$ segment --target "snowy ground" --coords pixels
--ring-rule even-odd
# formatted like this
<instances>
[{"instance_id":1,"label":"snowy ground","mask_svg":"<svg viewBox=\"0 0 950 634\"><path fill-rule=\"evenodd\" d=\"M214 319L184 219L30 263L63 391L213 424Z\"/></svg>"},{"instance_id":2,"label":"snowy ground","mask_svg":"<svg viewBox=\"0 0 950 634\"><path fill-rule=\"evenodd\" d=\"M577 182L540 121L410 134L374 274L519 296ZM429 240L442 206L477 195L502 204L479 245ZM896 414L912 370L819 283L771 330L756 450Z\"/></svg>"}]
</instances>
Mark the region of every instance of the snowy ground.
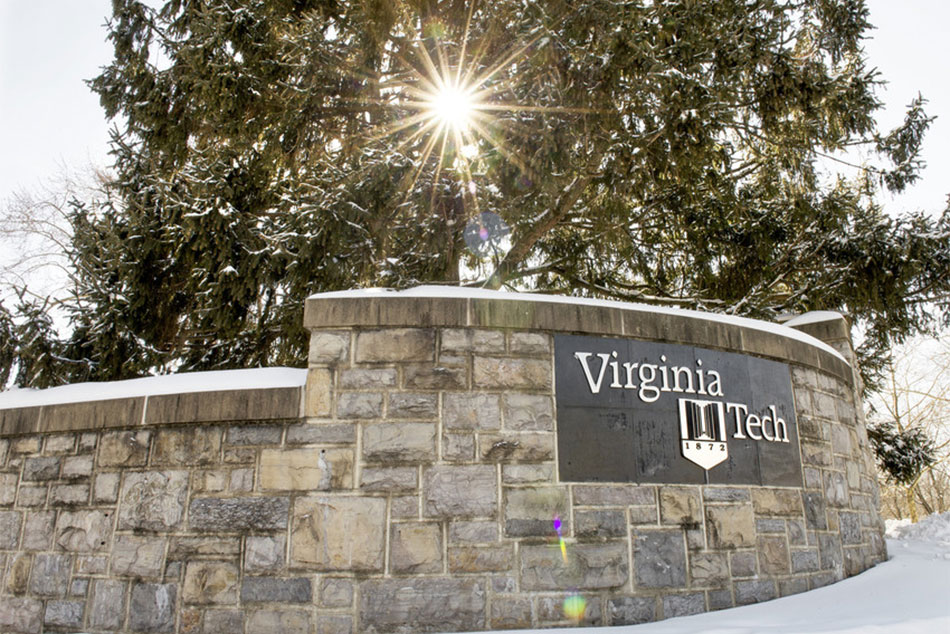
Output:
<instances>
[{"instance_id":1,"label":"snowy ground","mask_svg":"<svg viewBox=\"0 0 950 634\"><path fill-rule=\"evenodd\" d=\"M926 518L916 525L889 524L888 533L889 560L857 576L821 589L755 605L642 625L594 628L569 628L554 631L581 634L600 632L614 634L818 634L950 634L950 512Z\"/></svg>"}]
</instances>

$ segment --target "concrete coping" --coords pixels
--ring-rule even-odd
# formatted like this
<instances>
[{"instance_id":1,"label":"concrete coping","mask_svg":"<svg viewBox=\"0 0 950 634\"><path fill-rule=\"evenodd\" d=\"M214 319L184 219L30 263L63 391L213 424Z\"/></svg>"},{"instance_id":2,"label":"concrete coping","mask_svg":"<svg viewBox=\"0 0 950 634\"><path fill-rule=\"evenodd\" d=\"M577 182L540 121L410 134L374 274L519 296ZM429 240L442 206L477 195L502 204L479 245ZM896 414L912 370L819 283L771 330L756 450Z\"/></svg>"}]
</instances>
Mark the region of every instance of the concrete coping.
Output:
<instances>
[{"instance_id":1,"label":"concrete coping","mask_svg":"<svg viewBox=\"0 0 950 634\"><path fill-rule=\"evenodd\" d=\"M306 370L287 368L188 373L123 381L77 384L47 389L0 393L0 436L191 423L235 422L296 419L301 417Z\"/></svg>"},{"instance_id":2,"label":"concrete coping","mask_svg":"<svg viewBox=\"0 0 950 634\"><path fill-rule=\"evenodd\" d=\"M400 291L385 289L369 289L315 294L306 299L304 325L309 329L411 327L457 327L524 330L625 337L741 352L811 367L831 374L852 384L852 369L847 360L829 344L814 336L830 333L847 336L849 331L844 317L836 313L820 313L814 322L804 319L801 329L748 318L667 307L605 300L455 287L423 286Z\"/></svg>"}]
</instances>

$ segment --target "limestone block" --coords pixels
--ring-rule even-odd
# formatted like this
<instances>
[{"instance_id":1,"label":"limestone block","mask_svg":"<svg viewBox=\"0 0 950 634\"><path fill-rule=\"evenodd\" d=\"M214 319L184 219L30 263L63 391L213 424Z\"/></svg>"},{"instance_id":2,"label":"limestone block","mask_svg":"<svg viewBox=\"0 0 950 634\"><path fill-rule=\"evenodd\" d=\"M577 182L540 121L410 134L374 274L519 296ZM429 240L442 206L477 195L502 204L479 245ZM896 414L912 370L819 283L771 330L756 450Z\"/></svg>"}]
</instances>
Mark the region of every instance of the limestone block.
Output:
<instances>
[{"instance_id":1,"label":"limestone block","mask_svg":"<svg viewBox=\"0 0 950 634\"><path fill-rule=\"evenodd\" d=\"M62 457L49 456L51 457L27 457L24 462L22 479L25 481L45 481L58 479L62 462Z\"/></svg>"},{"instance_id":2,"label":"limestone block","mask_svg":"<svg viewBox=\"0 0 950 634\"><path fill-rule=\"evenodd\" d=\"M88 484L70 484L68 485L53 485L50 491L49 502L51 506L67 506L84 505L88 503L89 498L90 488Z\"/></svg>"},{"instance_id":3,"label":"limestone block","mask_svg":"<svg viewBox=\"0 0 950 634\"><path fill-rule=\"evenodd\" d=\"M745 505L726 505L724 506L706 506L706 528L710 548L741 548L755 545L755 525L752 507Z\"/></svg>"},{"instance_id":4,"label":"limestone block","mask_svg":"<svg viewBox=\"0 0 950 634\"><path fill-rule=\"evenodd\" d=\"M397 372L395 368L354 368L340 370L340 387L344 389L379 389L383 387L395 387L397 384Z\"/></svg>"},{"instance_id":5,"label":"limestone block","mask_svg":"<svg viewBox=\"0 0 950 634\"><path fill-rule=\"evenodd\" d=\"M261 602L299 603L310 603L312 599L312 589L310 579L305 577L285 578L245 576L241 586L240 595L242 604L246 603Z\"/></svg>"},{"instance_id":6,"label":"limestone block","mask_svg":"<svg viewBox=\"0 0 950 634\"><path fill-rule=\"evenodd\" d=\"M249 536L245 538L244 568L246 572L257 572L278 570L283 567L285 558L286 540L284 534L274 536Z\"/></svg>"},{"instance_id":7,"label":"limestone block","mask_svg":"<svg viewBox=\"0 0 950 634\"><path fill-rule=\"evenodd\" d=\"M63 459L62 476L65 479L76 479L89 477L92 473L93 467L93 455L79 455L77 456L68 456Z\"/></svg>"},{"instance_id":8,"label":"limestone block","mask_svg":"<svg viewBox=\"0 0 950 634\"><path fill-rule=\"evenodd\" d=\"M671 487L665 486L659 488L660 514L661 524L691 525L702 521L702 507L698 490L684 487Z\"/></svg>"},{"instance_id":9,"label":"limestone block","mask_svg":"<svg viewBox=\"0 0 950 634\"><path fill-rule=\"evenodd\" d=\"M318 422L316 423L301 423L288 426L286 436L286 444L355 444L357 425L353 423L328 423Z\"/></svg>"},{"instance_id":10,"label":"limestone block","mask_svg":"<svg viewBox=\"0 0 950 634\"><path fill-rule=\"evenodd\" d=\"M551 350L551 336L546 334L527 332L515 332L510 334L509 341L510 353L514 355L543 356L550 354Z\"/></svg>"},{"instance_id":11,"label":"limestone block","mask_svg":"<svg viewBox=\"0 0 950 634\"><path fill-rule=\"evenodd\" d=\"M550 625L565 625L569 623L584 626L602 624L601 600L588 600L581 618L576 622L564 613L564 596L547 596L536 599L537 620L542 627Z\"/></svg>"},{"instance_id":12,"label":"limestone block","mask_svg":"<svg viewBox=\"0 0 950 634\"><path fill-rule=\"evenodd\" d=\"M498 540L498 527L496 522L479 520L467 521L463 520L450 522L448 528L448 540L450 544L469 544L494 542Z\"/></svg>"},{"instance_id":13,"label":"limestone block","mask_svg":"<svg viewBox=\"0 0 950 634\"><path fill-rule=\"evenodd\" d=\"M838 535L822 533L818 535L818 541L820 557L820 565L822 570L831 570L838 573L842 570L843 560L841 541Z\"/></svg>"},{"instance_id":14,"label":"limestone block","mask_svg":"<svg viewBox=\"0 0 950 634\"><path fill-rule=\"evenodd\" d=\"M504 572L510 569L514 556L513 545L509 544L450 546L448 550L448 568L450 572Z\"/></svg>"},{"instance_id":15,"label":"limestone block","mask_svg":"<svg viewBox=\"0 0 950 634\"><path fill-rule=\"evenodd\" d=\"M597 486L591 485L575 485L573 489L575 505L586 506L614 506L637 505L656 505L656 487L652 486L616 485Z\"/></svg>"},{"instance_id":16,"label":"limestone block","mask_svg":"<svg viewBox=\"0 0 950 634\"><path fill-rule=\"evenodd\" d=\"M760 569L764 574L773 575L778 575L790 573L789 553L786 540L783 536L779 537L767 536L759 536L757 539L757 548L759 556L759 563Z\"/></svg>"},{"instance_id":17,"label":"limestone block","mask_svg":"<svg viewBox=\"0 0 950 634\"><path fill-rule=\"evenodd\" d=\"M186 603L199 604L229 604L237 602L238 579L239 575L237 567L233 563L206 561L194 561L187 564L182 592L182 598Z\"/></svg>"},{"instance_id":18,"label":"limestone block","mask_svg":"<svg viewBox=\"0 0 950 634\"><path fill-rule=\"evenodd\" d=\"M769 580L751 580L736 582L735 589L736 605L745 605L773 599L777 597L775 585L773 581Z\"/></svg>"},{"instance_id":19,"label":"limestone block","mask_svg":"<svg viewBox=\"0 0 950 634\"><path fill-rule=\"evenodd\" d=\"M120 629L125 615L126 597L126 582L108 579L93 579L90 595L88 602L88 624L91 629L97 629L109 631L116 631Z\"/></svg>"},{"instance_id":20,"label":"limestone block","mask_svg":"<svg viewBox=\"0 0 950 634\"><path fill-rule=\"evenodd\" d=\"M457 355L475 352L482 353L505 353L505 337L502 331L466 328L462 329L447 328L441 330L441 341L440 352L444 355Z\"/></svg>"},{"instance_id":21,"label":"limestone block","mask_svg":"<svg viewBox=\"0 0 950 634\"><path fill-rule=\"evenodd\" d=\"M345 331L311 331L308 360L309 365L331 365L347 361L349 357L350 333Z\"/></svg>"},{"instance_id":22,"label":"limestone block","mask_svg":"<svg viewBox=\"0 0 950 634\"><path fill-rule=\"evenodd\" d=\"M342 578L325 577L320 581L319 598L319 604L321 607L332 608L349 607L353 604L354 591L353 580Z\"/></svg>"},{"instance_id":23,"label":"limestone block","mask_svg":"<svg viewBox=\"0 0 950 634\"><path fill-rule=\"evenodd\" d=\"M475 356L473 370L473 379L475 387L482 388L492 388L541 390L550 391L552 384L552 370L550 361L538 359L483 357Z\"/></svg>"},{"instance_id":24,"label":"limestone block","mask_svg":"<svg viewBox=\"0 0 950 634\"><path fill-rule=\"evenodd\" d=\"M18 595L25 594L28 588L30 573L32 566L32 558L30 555L18 554L13 557L8 570L5 585L6 590L9 594Z\"/></svg>"},{"instance_id":25,"label":"limestone block","mask_svg":"<svg viewBox=\"0 0 950 634\"><path fill-rule=\"evenodd\" d=\"M801 495L798 490L757 488L752 490L752 500L755 513L763 515L784 516L802 516L802 510Z\"/></svg>"},{"instance_id":26,"label":"limestone block","mask_svg":"<svg viewBox=\"0 0 950 634\"><path fill-rule=\"evenodd\" d=\"M507 536L549 536L554 534L553 521L555 517L560 518L562 534L569 535L571 531L570 522L570 508L567 488L550 486L546 487L504 488L504 531Z\"/></svg>"},{"instance_id":27,"label":"limestone block","mask_svg":"<svg viewBox=\"0 0 950 634\"><path fill-rule=\"evenodd\" d=\"M723 589L721 590L711 590L706 592L710 611L730 608L734 606L733 598L731 589Z\"/></svg>"},{"instance_id":28,"label":"limestone block","mask_svg":"<svg viewBox=\"0 0 950 634\"><path fill-rule=\"evenodd\" d=\"M79 601L61 600L55 600L47 602L44 618L44 625L48 626L64 628L76 628L82 626L84 603Z\"/></svg>"},{"instance_id":29,"label":"limestone block","mask_svg":"<svg viewBox=\"0 0 950 634\"><path fill-rule=\"evenodd\" d=\"M617 597L608 599L607 604L607 612L610 625L632 625L656 621L656 600L652 597Z\"/></svg>"},{"instance_id":30,"label":"limestone block","mask_svg":"<svg viewBox=\"0 0 950 634\"><path fill-rule=\"evenodd\" d=\"M501 413L499 396L495 394L464 393L446 393L443 397L442 423L446 429L467 429L490 430L499 429L501 425Z\"/></svg>"},{"instance_id":31,"label":"limestone block","mask_svg":"<svg viewBox=\"0 0 950 634\"><path fill-rule=\"evenodd\" d=\"M435 357L435 331L430 329L404 328L364 331L357 334L356 343L356 363L394 362L407 361L432 361Z\"/></svg>"},{"instance_id":32,"label":"limestone block","mask_svg":"<svg viewBox=\"0 0 950 634\"><path fill-rule=\"evenodd\" d=\"M12 505L16 498L17 491L18 475L14 473L4 473L0 475L0 505Z\"/></svg>"},{"instance_id":33,"label":"limestone block","mask_svg":"<svg viewBox=\"0 0 950 634\"><path fill-rule=\"evenodd\" d=\"M749 488L743 488L707 486L703 488L703 496L705 501L716 503L741 502L751 500Z\"/></svg>"},{"instance_id":34,"label":"limestone block","mask_svg":"<svg viewBox=\"0 0 950 634\"><path fill-rule=\"evenodd\" d=\"M441 527L438 523L430 522L393 523L390 541L390 566L393 573L429 573L442 572L442 536Z\"/></svg>"},{"instance_id":35,"label":"limestone block","mask_svg":"<svg viewBox=\"0 0 950 634\"><path fill-rule=\"evenodd\" d=\"M34 557L32 573L30 579L30 592L38 596L51 597L65 597L71 573L73 560L70 555L42 553Z\"/></svg>"},{"instance_id":36,"label":"limestone block","mask_svg":"<svg viewBox=\"0 0 950 634\"><path fill-rule=\"evenodd\" d=\"M342 419L373 419L383 417L383 394L376 392L345 392L338 395L337 416Z\"/></svg>"},{"instance_id":37,"label":"limestone block","mask_svg":"<svg viewBox=\"0 0 950 634\"><path fill-rule=\"evenodd\" d=\"M806 550L795 550L791 551L791 569L793 573L807 572L811 572L819 570L819 556L817 550L812 549Z\"/></svg>"},{"instance_id":38,"label":"limestone block","mask_svg":"<svg viewBox=\"0 0 950 634\"><path fill-rule=\"evenodd\" d=\"M187 465L204 465L215 464L219 459L221 447L221 429L199 426L186 429L164 429L157 432L153 456L153 464L178 466Z\"/></svg>"},{"instance_id":39,"label":"limestone block","mask_svg":"<svg viewBox=\"0 0 950 634\"><path fill-rule=\"evenodd\" d=\"M578 537L625 537L627 533L627 526L626 515L623 510L617 509L607 510L575 511L575 521L574 534Z\"/></svg>"},{"instance_id":40,"label":"limestone block","mask_svg":"<svg viewBox=\"0 0 950 634\"><path fill-rule=\"evenodd\" d=\"M353 631L353 617L348 614L321 614L317 616L316 629L316 634L351 634Z\"/></svg>"},{"instance_id":41,"label":"limestone block","mask_svg":"<svg viewBox=\"0 0 950 634\"><path fill-rule=\"evenodd\" d=\"M686 555L684 539L681 531L669 530L651 531L639 530L634 533L634 554L635 580L637 586L645 588L667 588L686 587Z\"/></svg>"},{"instance_id":42,"label":"limestone block","mask_svg":"<svg viewBox=\"0 0 950 634\"><path fill-rule=\"evenodd\" d=\"M309 610L282 607L277 609L268 609L251 612L247 617L245 634L273 634L277 633L284 634L311 634L311 619Z\"/></svg>"},{"instance_id":43,"label":"limestone block","mask_svg":"<svg viewBox=\"0 0 950 634\"><path fill-rule=\"evenodd\" d=\"M15 633L33 634L41 632L43 613L43 602L32 598L0 597L0 631Z\"/></svg>"},{"instance_id":44,"label":"limestone block","mask_svg":"<svg viewBox=\"0 0 950 634\"><path fill-rule=\"evenodd\" d=\"M469 462L474 459L475 451L475 437L471 434L461 434L445 433L442 437L442 449L441 451L443 460L454 462Z\"/></svg>"},{"instance_id":45,"label":"limestone block","mask_svg":"<svg viewBox=\"0 0 950 634\"><path fill-rule=\"evenodd\" d=\"M744 551L742 552L734 552L730 553L730 561L731 575L734 577L751 577L757 575L756 560L756 553L752 551Z\"/></svg>"},{"instance_id":46,"label":"limestone block","mask_svg":"<svg viewBox=\"0 0 950 634\"><path fill-rule=\"evenodd\" d=\"M419 508L419 497L414 495L406 495L402 496L392 495L390 509L390 514L392 519L418 519L420 515Z\"/></svg>"},{"instance_id":47,"label":"limestone block","mask_svg":"<svg viewBox=\"0 0 950 634\"><path fill-rule=\"evenodd\" d=\"M542 463L540 464L506 464L502 466L502 482L505 484L526 484L554 482L554 463Z\"/></svg>"},{"instance_id":48,"label":"limestone block","mask_svg":"<svg viewBox=\"0 0 950 634\"><path fill-rule=\"evenodd\" d=\"M19 542L20 527L23 520L21 512L11 511L0 511L0 549L9 550L16 550Z\"/></svg>"},{"instance_id":49,"label":"limestone block","mask_svg":"<svg viewBox=\"0 0 950 634\"><path fill-rule=\"evenodd\" d=\"M155 578L160 577L164 568L165 539L159 538L129 535L120 535L115 538L112 548L111 557L111 573L115 576L128 576L142 578Z\"/></svg>"},{"instance_id":50,"label":"limestone block","mask_svg":"<svg viewBox=\"0 0 950 634\"><path fill-rule=\"evenodd\" d=\"M406 579L371 579L360 583L359 616L358 631L368 633L405 632L408 623L414 632L437 632L483 630L487 625L485 619L487 590L484 580L467 578L410 578Z\"/></svg>"},{"instance_id":51,"label":"limestone block","mask_svg":"<svg viewBox=\"0 0 950 634\"><path fill-rule=\"evenodd\" d=\"M86 578L74 578L71 582L69 590L69 596L76 597L85 597L87 593L90 579Z\"/></svg>"},{"instance_id":52,"label":"limestone block","mask_svg":"<svg viewBox=\"0 0 950 634\"><path fill-rule=\"evenodd\" d=\"M730 575L728 559L724 553L709 552L711 553L692 553L689 557L689 571L693 587L720 587L728 582Z\"/></svg>"},{"instance_id":53,"label":"limestone block","mask_svg":"<svg viewBox=\"0 0 950 634\"><path fill-rule=\"evenodd\" d=\"M173 560L185 560L196 558L211 557L225 559L235 559L239 556L241 548L241 542L239 537L210 537L176 536L170 539L168 550L168 559Z\"/></svg>"},{"instance_id":54,"label":"limestone block","mask_svg":"<svg viewBox=\"0 0 950 634\"><path fill-rule=\"evenodd\" d=\"M232 426L227 430L226 441L227 445L236 445L240 446L249 445L267 445L280 444L282 434L283 430L281 425L268 425L244 425Z\"/></svg>"},{"instance_id":55,"label":"limestone block","mask_svg":"<svg viewBox=\"0 0 950 634\"><path fill-rule=\"evenodd\" d=\"M493 597L491 605L490 628L495 629L526 629L531 627L531 616L532 612L530 599L526 597Z\"/></svg>"},{"instance_id":56,"label":"limestone block","mask_svg":"<svg viewBox=\"0 0 950 634\"><path fill-rule=\"evenodd\" d=\"M323 417L330 416L332 404L333 377L330 370L321 368L308 369L305 393L305 415L309 417Z\"/></svg>"},{"instance_id":57,"label":"limestone block","mask_svg":"<svg viewBox=\"0 0 950 634\"><path fill-rule=\"evenodd\" d=\"M704 593L689 593L685 594L677 594L664 596L662 601L664 618L671 618L699 614L705 612L705 597Z\"/></svg>"},{"instance_id":58,"label":"limestone block","mask_svg":"<svg viewBox=\"0 0 950 634\"><path fill-rule=\"evenodd\" d=\"M397 392L389 395L387 414L389 418L435 419L438 415L438 394L427 393Z\"/></svg>"},{"instance_id":59,"label":"limestone block","mask_svg":"<svg viewBox=\"0 0 950 634\"><path fill-rule=\"evenodd\" d=\"M260 466L260 487L265 490L315 490L348 489L353 487L353 450L344 449L301 448L299 449L265 449L261 451Z\"/></svg>"},{"instance_id":60,"label":"limestone block","mask_svg":"<svg viewBox=\"0 0 950 634\"><path fill-rule=\"evenodd\" d=\"M862 536L861 519L859 515L855 513L840 512L839 515L839 525L842 542L844 544L858 544L862 542Z\"/></svg>"},{"instance_id":61,"label":"limestone block","mask_svg":"<svg viewBox=\"0 0 950 634\"><path fill-rule=\"evenodd\" d=\"M424 475L424 491L423 496L424 514L429 517L449 517L453 518L474 517L491 517L496 513L498 501L495 469L492 465L440 466L428 468Z\"/></svg>"},{"instance_id":62,"label":"limestone block","mask_svg":"<svg viewBox=\"0 0 950 634\"><path fill-rule=\"evenodd\" d=\"M824 484L825 496L829 505L836 507L846 507L850 506L850 498L846 479L843 473L835 471L824 471Z\"/></svg>"},{"instance_id":63,"label":"limestone block","mask_svg":"<svg viewBox=\"0 0 950 634\"><path fill-rule=\"evenodd\" d=\"M96 474L93 489L93 501L96 503L112 503L117 501L120 479L120 474L117 472L104 472Z\"/></svg>"},{"instance_id":64,"label":"limestone block","mask_svg":"<svg viewBox=\"0 0 950 634\"><path fill-rule=\"evenodd\" d=\"M412 465L403 467L364 467L361 472L360 489L366 491L411 491L417 489L418 469Z\"/></svg>"},{"instance_id":65,"label":"limestone block","mask_svg":"<svg viewBox=\"0 0 950 634\"><path fill-rule=\"evenodd\" d=\"M120 495L118 511L118 523L120 529L168 530L177 527L183 516L189 475L187 471L152 471L125 473Z\"/></svg>"},{"instance_id":66,"label":"limestone block","mask_svg":"<svg viewBox=\"0 0 950 634\"><path fill-rule=\"evenodd\" d=\"M506 429L522 431L554 431L554 410L552 397L543 395L511 393L506 393L503 398L504 425Z\"/></svg>"},{"instance_id":67,"label":"limestone block","mask_svg":"<svg viewBox=\"0 0 950 634\"><path fill-rule=\"evenodd\" d=\"M244 623L244 614L242 610L232 609L210 609L205 611L202 634L236 634L243 631Z\"/></svg>"},{"instance_id":68,"label":"limestone block","mask_svg":"<svg viewBox=\"0 0 950 634\"><path fill-rule=\"evenodd\" d=\"M134 631L155 632L161 633L174 631L175 625L177 590L177 583L162 584L138 583L132 586L129 614L129 629Z\"/></svg>"},{"instance_id":69,"label":"limestone block","mask_svg":"<svg viewBox=\"0 0 950 634\"><path fill-rule=\"evenodd\" d=\"M289 497L242 497L240 498L201 498L193 499L189 508L189 522L192 529L201 531L226 532L267 531L286 529L288 520Z\"/></svg>"},{"instance_id":70,"label":"limestone block","mask_svg":"<svg viewBox=\"0 0 950 634\"><path fill-rule=\"evenodd\" d=\"M111 544L113 529L113 519L111 511L98 511L83 510L79 511L61 511L57 521L55 543L65 551L84 552L108 550Z\"/></svg>"},{"instance_id":71,"label":"limestone block","mask_svg":"<svg viewBox=\"0 0 950 634\"><path fill-rule=\"evenodd\" d=\"M149 431L123 431L103 433L99 445L97 463L99 467L133 467L144 466L148 457L149 443L151 435Z\"/></svg>"},{"instance_id":72,"label":"limestone block","mask_svg":"<svg viewBox=\"0 0 950 634\"><path fill-rule=\"evenodd\" d=\"M564 561L559 549L546 544L524 544L520 549L521 591L542 590L562 591L566 588L575 588L579 591L619 587L628 582L627 542L604 542L600 543L575 543L568 546L568 562Z\"/></svg>"},{"instance_id":73,"label":"limestone block","mask_svg":"<svg viewBox=\"0 0 950 634\"><path fill-rule=\"evenodd\" d=\"M367 462L434 462L437 456L436 449L437 425L433 423L399 422L376 423L363 425L362 442L363 457Z\"/></svg>"},{"instance_id":74,"label":"limestone block","mask_svg":"<svg viewBox=\"0 0 950 634\"><path fill-rule=\"evenodd\" d=\"M527 432L523 433L507 432L505 433L487 433L479 435L479 455L482 461L491 462L526 461L546 461L554 459L554 434L549 432Z\"/></svg>"},{"instance_id":75,"label":"limestone block","mask_svg":"<svg viewBox=\"0 0 950 634\"><path fill-rule=\"evenodd\" d=\"M784 534L786 532L785 521L781 519L768 519L756 519L756 530L758 534L776 533L780 533Z\"/></svg>"},{"instance_id":76,"label":"limestone block","mask_svg":"<svg viewBox=\"0 0 950 634\"><path fill-rule=\"evenodd\" d=\"M439 365L425 364L410 364L405 366L403 383L405 388L421 390L456 390L468 388L468 376L466 367L450 366L443 364Z\"/></svg>"},{"instance_id":77,"label":"limestone block","mask_svg":"<svg viewBox=\"0 0 950 634\"><path fill-rule=\"evenodd\" d=\"M658 509L656 505L638 505L629 507L630 521L631 525L653 525L658 524Z\"/></svg>"},{"instance_id":78,"label":"limestone block","mask_svg":"<svg viewBox=\"0 0 950 634\"><path fill-rule=\"evenodd\" d=\"M291 564L321 570L358 571L383 571L386 516L386 502L383 498L363 497L324 497L299 498L295 501L291 534Z\"/></svg>"}]
</instances>

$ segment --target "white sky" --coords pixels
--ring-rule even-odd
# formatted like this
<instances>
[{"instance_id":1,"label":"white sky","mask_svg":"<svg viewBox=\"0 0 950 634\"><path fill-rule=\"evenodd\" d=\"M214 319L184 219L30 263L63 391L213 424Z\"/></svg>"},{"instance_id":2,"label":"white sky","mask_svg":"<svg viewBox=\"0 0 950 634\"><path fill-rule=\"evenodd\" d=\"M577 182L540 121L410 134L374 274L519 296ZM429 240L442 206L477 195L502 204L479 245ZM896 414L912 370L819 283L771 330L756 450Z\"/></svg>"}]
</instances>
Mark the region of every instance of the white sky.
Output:
<instances>
[{"instance_id":1,"label":"white sky","mask_svg":"<svg viewBox=\"0 0 950 634\"><path fill-rule=\"evenodd\" d=\"M0 202L20 190L34 190L66 168L83 173L90 164L100 167L108 165L108 125L95 97L82 81L95 76L111 57L111 48L105 41L105 23L111 9L110 0L0 0ZM893 212L908 209L942 210L950 189L950 87L947 81L947 61L950 57L950 40L945 31L950 19L950 3L943 0L868 0L872 21L878 28L866 46L871 62L889 83L881 95L888 106L879 119L886 130L900 123L904 106L919 92L929 99L928 112L939 117L925 140L925 158L929 164L921 181L899 199L885 198L886 207Z\"/></svg>"}]
</instances>

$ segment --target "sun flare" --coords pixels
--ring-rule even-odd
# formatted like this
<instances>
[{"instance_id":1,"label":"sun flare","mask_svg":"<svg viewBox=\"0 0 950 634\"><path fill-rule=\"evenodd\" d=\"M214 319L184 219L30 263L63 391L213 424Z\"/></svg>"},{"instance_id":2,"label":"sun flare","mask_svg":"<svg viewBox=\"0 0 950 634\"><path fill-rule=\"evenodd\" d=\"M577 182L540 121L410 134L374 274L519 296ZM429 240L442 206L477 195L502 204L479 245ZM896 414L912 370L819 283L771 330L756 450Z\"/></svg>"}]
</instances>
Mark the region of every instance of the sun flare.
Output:
<instances>
[{"instance_id":1,"label":"sun flare","mask_svg":"<svg viewBox=\"0 0 950 634\"><path fill-rule=\"evenodd\" d=\"M464 133L469 130L477 105L471 90L464 87L450 83L444 85L433 95L429 104L430 114L451 132L458 133Z\"/></svg>"}]
</instances>

